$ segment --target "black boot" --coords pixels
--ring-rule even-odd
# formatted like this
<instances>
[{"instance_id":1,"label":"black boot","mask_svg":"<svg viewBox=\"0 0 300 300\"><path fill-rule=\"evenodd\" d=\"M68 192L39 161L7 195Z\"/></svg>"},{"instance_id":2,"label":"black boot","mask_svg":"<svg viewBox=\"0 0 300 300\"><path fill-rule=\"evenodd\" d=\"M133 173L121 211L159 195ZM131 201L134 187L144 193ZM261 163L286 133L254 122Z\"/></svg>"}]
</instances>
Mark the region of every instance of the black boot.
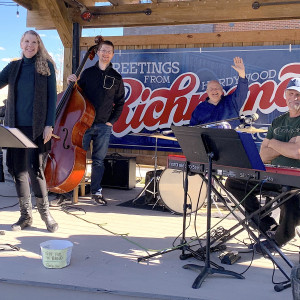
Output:
<instances>
[{"instance_id":1,"label":"black boot","mask_svg":"<svg viewBox=\"0 0 300 300\"><path fill-rule=\"evenodd\" d=\"M23 229L32 225L32 207L31 198L29 197L20 197L19 199L19 203L21 215L18 221L11 226L12 230L15 231L23 230Z\"/></svg>"},{"instance_id":2,"label":"black boot","mask_svg":"<svg viewBox=\"0 0 300 300\"><path fill-rule=\"evenodd\" d=\"M58 225L51 215L49 209L49 202L47 197L43 198L36 198L36 201L37 207L43 221L45 222L47 229L49 232L53 232L57 231L58 227Z\"/></svg>"}]
</instances>

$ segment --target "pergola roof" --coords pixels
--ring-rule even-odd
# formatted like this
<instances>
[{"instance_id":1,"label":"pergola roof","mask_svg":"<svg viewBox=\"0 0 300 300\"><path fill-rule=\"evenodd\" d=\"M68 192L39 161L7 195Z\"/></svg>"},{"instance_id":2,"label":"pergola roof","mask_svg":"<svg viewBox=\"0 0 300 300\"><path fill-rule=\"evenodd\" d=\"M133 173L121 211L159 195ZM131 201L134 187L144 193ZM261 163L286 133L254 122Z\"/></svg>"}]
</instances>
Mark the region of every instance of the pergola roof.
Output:
<instances>
[{"instance_id":1,"label":"pergola roof","mask_svg":"<svg viewBox=\"0 0 300 300\"><path fill-rule=\"evenodd\" d=\"M190 24L243 22L252 21L294 19L299 19L300 1L272 0L188 0L183 1L171 0L112 0L106 1L78 0L17 0L15 2L28 9L27 24L28 27L33 27L39 30L44 29L57 29L59 35L64 45L68 46L72 45L72 24L77 23L84 28L126 27L141 26L175 25ZM92 15L89 21L83 20L81 16L83 12L88 12ZM103 6L98 6L101 1Z\"/></svg>"}]
</instances>

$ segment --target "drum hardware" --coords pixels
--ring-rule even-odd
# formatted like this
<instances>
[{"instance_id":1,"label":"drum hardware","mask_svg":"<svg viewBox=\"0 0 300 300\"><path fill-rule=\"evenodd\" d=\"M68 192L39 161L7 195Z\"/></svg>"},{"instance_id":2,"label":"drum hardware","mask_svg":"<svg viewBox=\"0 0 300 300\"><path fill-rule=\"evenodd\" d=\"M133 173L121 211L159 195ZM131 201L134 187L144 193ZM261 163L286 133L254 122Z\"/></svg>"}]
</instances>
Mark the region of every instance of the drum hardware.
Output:
<instances>
[{"instance_id":1,"label":"drum hardware","mask_svg":"<svg viewBox=\"0 0 300 300\"><path fill-rule=\"evenodd\" d=\"M164 136L158 133L151 134L143 133L133 133L129 135L132 135L143 136L155 138L155 145L154 164L154 171L153 176L146 185L146 182L145 185L141 192L133 199L132 200L132 204L135 204L136 202L143 194L146 191L152 194L154 199L156 199L156 201L153 206L153 208L157 205L160 199L158 195L158 191L157 188L159 180L160 177L156 175L158 170L157 167L157 146L158 138L162 138L160 137L163 136L164 138L168 138ZM153 181L153 191L148 188Z\"/></svg>"},{"instance_id":2,"label":"drum hardware","mask_svg":"<svg viewBox=\"0 0 300 300\"><path fill-rule=\"evenodd\" d=\"M157 140L158 138L163 139L175 141L177 141L176 137L168 136L164 134L162 134L158 132L154 133L132 133L128 135L139 136L141 136L155 138Z\"/></svg>"},{"instance_id":3,"label":"drum hardware","mask_svg":"<svg viewBox=\"0 0 300 300\"><path fill-rule=\"evenodd\" d=\"M267 131L266 129L253 127L253 123L259 118L259 116L256 112L255 114L248 116L241 115L241 116L223 120L211 122L194 126L194 127L209 128L213 128L230 129L231 127L229 123L228 122L236 120L241 120L243 123L239 125L239 126L234 129L237 131L244 132L253 134L256 133L266 133Z\"/></svg>"},{"instance_id":4,"label":"drum hardware","mask_svg":"<svg viewBox=\"0 0 300 300\"><path fill-rule=\"evenodd\" d=\"M227 124L231 125L227 122L243 119L243 117L232 117L234 118L225 119L217 121L216 121L200 124L192 127L210 128L208 127L219 127L224 129L222 125L226 124L225 130L226 129L231 129L229 128L231 127L227 128Z\"/></svg>"},{"instance_id":5,"label":"drum hardware","mask_svg":"<svg viewBox=\"0 0 300 300\"><path fill-rule=\"evenodd\" d=\"M238 127L234 130L242 132L250 133L254 134L255 133L265 133L268 131L265 129L261 128L257 128L253 126L246 126L242 125L241 127Z\"/></svg>"}]
</instances>

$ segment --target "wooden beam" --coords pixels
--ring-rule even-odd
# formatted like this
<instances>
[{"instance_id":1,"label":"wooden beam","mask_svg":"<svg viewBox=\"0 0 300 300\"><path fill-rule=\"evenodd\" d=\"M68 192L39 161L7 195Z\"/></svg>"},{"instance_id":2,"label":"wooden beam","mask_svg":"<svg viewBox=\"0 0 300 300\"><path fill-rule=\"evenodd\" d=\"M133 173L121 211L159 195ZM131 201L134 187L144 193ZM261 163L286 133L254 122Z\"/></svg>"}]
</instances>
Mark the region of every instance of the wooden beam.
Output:
<instances>
[{"instance_id":1,"label":"wooden beam","mask_svg":"<svg viewBox=\"0 0 300 300\"><path fill-rule=\"evenodd\" d=\"M119 5L119 0L108 0L108 3L109 1L112 5L116 6Z\"/></svg>"},{"instance_id":2,"label":"wooden beam","mask_svg":"<svg viewBox=\"0 0 300 300\"><path fill-rule=\"evenodd\" d=\"M252 21L278 20L287 19L299 19L300 4L292 4L267 6L263 6L258 9L252 9L253 0L222 0L208 1L200 0L198 1L177 1L160 3L136 4L97 7L93 6L88 7L92 13L99 14L93 17L90 22L82 20L80 16L80 9L73 7L68 8L66 16L70 17L72 23L78 23L85 28L125 27L144 26L170 25L191 24L243 22ZM55 29L55 25L51 17L47 8L42 6L43 0L39 0L40 9L37 11L32 10L28 15L27 20L28 27L34 27L37 29ZM146 9L151 9L151 14L147 16L144 12L136 13L138 11L143 11ZM111 0L115 3L118 0ZM263 0L267 3L270 0Z\"/></svg>"},{"instance_id":3,"label":"wooden beam","mask_svg":"<svg viewBox=\"0 0 300 300\"><path fill-rule=\"evenodd\" d=\"M121 27L144 26L169 25L213 23L234 22L241 22L265 20L299 19L300 4L265 6L255 9L252 8L252 1L246 0L231 0L201 1L186 1L162 3L121 5L117 6L88 7L91 12L98 15L92 18L90 22L85 21L81 19L80 14L77 9L70 9L71 19L85 27ZM145 9L151 9L151 14L147 15L144 13L136 13L134 12L147 10ZM128 11L128 15L123 13Z\"/></svg>"},{"instance_id":4,"label":"wooden beam","mask_svg":"<svg viewBox=\"0 0 300 300\"><path fill-rule=\"evenodd\" d=\"M140 2L140 0L118 0L118 5L124 5L139 4Z\"/></svg>"},{"instance_id":5,"label":"wooden beam","mask_svg":"<svg viewBox=\"0 0 300 300\"><path fill-rule=\"evenodd\" d=\"M56 28L64 47L71 47L72 45L72 23L67 16L68 16L67 8L66 7L63 1L57 0L44 0L46 8L47 9Z\"/></svg>"},{"instance_id":6,"label":"wooden beam","mask_svg":"<svg viewBox=\"0 0 300 300\"><path fill-rule=\"evenodd\" d=\"M37 1L25 0L17 0L13 1L15 2L21 6L27 9L28 10L32 10L35 6L35 2Z\"/></svg>"},{"instance_id":7,"label":"wooden beam","mask_svg":"<svg viewBox=\"0 0 300 300\"><path fill-rule=\"evenodd\" d=\"M42 9L44 10L36 10L32 11L28 10L27 13L26 27L32 27L36 29L37 30L47 30L56 29L55 25L47 9Z\"/></svg>"},{"instance_id":8,"label":"wooden beam","mask_svg":"<svg viewBox=\"0 0 300 300\"><path fill-rule=\"evenodd\" d=\"M72 0L64 0L64 2L68 5L72 7L76 7L74 8L79 7L79 4L76 2Z\"/></svg>"},{"instance_id":9,"label":"wooden beam","mask_svg":"<svg viewBox=\"0 0 300 300\"><path fill-rule=\"evenodd\" d=\"M95 4L95 2L103 2L105 1L101 1L87 0L80 0L78 1L86 6L94 6Z\"/></svg>"},{"instance_id":10,"label":"wooden beam","mask_svg":"<svg viewBox=\"0 0 300 300\"><path fill-rule=\"evenodd\" d=\"M161 45L163 40L163 44L172 45L201 44L203 45L212 44L236 43L271 42L277 42L292 43L292 41L300 41L300 30L296 29L287 29L285 30L276 30L232 32L206 33L181 34L159 35L128 36L117 36L105 37L105 39L111 40L115 46L157 45ZM88 47L94 45L94 37L82 37L80 40L80 47Z\"/></svg>"},{"instance_id":11,"label":"wooden beam","mask_svg":"<svg viewBox=\"0 0 300 300\"><path fill-rule=\"evenodd\" d=\"M72 48L66 48L65 46L64 51L64 60L63 77L63 89L64 91L67 87L67 78L71 73L72 75Z\"/></svg>"}]
</instances>

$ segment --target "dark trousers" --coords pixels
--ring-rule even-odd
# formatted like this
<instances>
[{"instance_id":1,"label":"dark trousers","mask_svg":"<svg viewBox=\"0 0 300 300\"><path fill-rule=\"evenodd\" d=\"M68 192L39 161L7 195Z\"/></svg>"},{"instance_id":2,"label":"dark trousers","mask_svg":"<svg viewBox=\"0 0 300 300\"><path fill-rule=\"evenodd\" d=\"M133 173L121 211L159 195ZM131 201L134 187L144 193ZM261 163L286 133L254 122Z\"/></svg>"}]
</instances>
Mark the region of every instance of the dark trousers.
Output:
<instances>
[{"instance_id":1,"label":"dark trousers","mask_svg":"<svg viewBox=\"0 0 300 300\"><path fill-rule=\"evenodd\" d=\"M35 197L41 198L45 198L48 194L44 172L43 164L44 160L44 154L40 152L39 148L30 148L26 149L20 148L9 148L7 154L7 161L8 169L14 179L17 193L19 198L24 197L29 198L31 193L30 184L34 193ZM20 130L28 137L32 140L32 127L21 127ZM42 140L42 137L38 138Z\"/></svg>"},{"instance_id":2,"label":"dark trousers","mask_svg":"<svg viewBox=\"0 0 300 300\"><path fill-rule=\"evenodd\" d=\"M246 211L250 214L260 208L261 206L260 202L257 197L259 195L271 192L280 193L282 192L282 186L275 184L265 183L261 185L261 183L256 181L250 181L228 178L225 184L226 189L242 204ZM300 196L297 195L292 197L280 206L280 215L279 224L276 230L274 238L276 243L281 246L291 240L295 235L295 227L300 224ZM258 217L253 218L253 221L258 225L261 230L265 232L271 229L276 223L272 217L267 216L262 219ZM243 202L241 202L250 191L258 184L259 184L247 197Z\"/></svg>"}]
</instances>

